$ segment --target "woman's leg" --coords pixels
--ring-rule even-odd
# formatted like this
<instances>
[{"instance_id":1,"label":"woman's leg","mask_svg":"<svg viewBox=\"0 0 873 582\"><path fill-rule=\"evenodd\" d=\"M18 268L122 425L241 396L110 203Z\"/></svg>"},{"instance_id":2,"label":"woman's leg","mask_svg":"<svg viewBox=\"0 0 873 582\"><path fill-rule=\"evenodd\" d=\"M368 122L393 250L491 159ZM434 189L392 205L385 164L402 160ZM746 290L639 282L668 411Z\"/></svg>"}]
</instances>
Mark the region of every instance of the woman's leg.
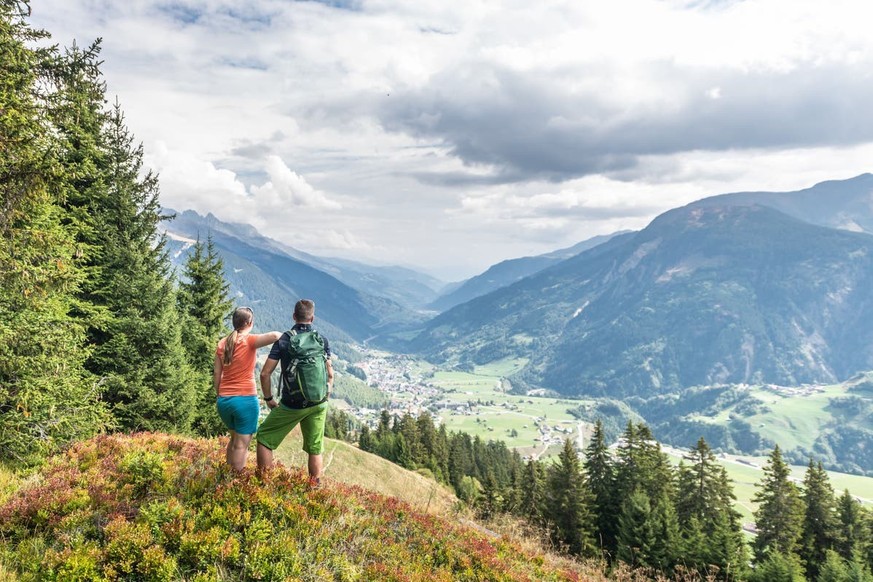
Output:
<instances>
[{"instance_id":1,"label":"woman's leg","mask_svg":"<svg viewBox=\"0 0 873 582\"><path fill-rule=\"evenodd\" d=\"M226 456L228 464L236 471L240 471L245 467L248 448L252 438L253 434L239 434L231 430L231 438L228 444Z\"/></svg>"}]
</instances>

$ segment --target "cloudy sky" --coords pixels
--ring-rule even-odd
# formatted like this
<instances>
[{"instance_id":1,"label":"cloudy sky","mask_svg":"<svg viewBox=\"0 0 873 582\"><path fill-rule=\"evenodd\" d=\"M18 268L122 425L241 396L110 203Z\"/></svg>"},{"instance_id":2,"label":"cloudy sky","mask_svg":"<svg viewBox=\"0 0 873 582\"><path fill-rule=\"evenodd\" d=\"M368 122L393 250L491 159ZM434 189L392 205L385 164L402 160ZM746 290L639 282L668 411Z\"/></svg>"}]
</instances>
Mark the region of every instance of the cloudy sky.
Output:
<instances>
[{"instance_id":1,"label":"cloudy sky","mask_svg":"<svg viewBox=\"0 0 873 582\"><path fill-rule=\"evenodd\" d=\"M712 194L748 190L797 190L823 180L848 178L873 169L873 6L866 0L344 0L317 2L276 0L31 0L33 24L51 32L56 43L85 45L102 36L109 99L119 98L130 128L145 146L148 166L160 172L162 204L255 225L266 235L315 254L411 266L449 280L470 276L503 259L546 252L615 230L643 228L659 212Z\"/></svg>"}]
</instances>

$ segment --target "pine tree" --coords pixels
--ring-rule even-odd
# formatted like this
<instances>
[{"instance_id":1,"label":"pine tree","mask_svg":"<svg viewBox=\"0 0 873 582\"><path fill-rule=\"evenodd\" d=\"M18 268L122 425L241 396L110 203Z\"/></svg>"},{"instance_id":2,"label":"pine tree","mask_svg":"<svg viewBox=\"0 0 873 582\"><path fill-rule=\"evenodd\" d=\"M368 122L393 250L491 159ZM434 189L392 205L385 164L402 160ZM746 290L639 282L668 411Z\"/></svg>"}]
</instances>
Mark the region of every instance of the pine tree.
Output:
<instances>
[{"instance_id":1,"label":"pine tree","mask_svg":"<svg viewBox=\"0 0 873 582\"><path fill-rule=\"evenodd\" d=\"M477 507L479 516L484 519L490 519L501 510L503 503L503 495L492 471L487 471L482 483L482 490L477 502Z\"/></svg>"},{"instance_id":2,"label":"pine tree","mask_svg":"<svg viewBox=\"0 0 873 582\"><path fill-rule=\"evenodd\" d=\"M803 574L803 568L798 556L792 553L788 554L773 550L768 553L766 559L757 564L755 568L749 577L749 582L806 582L806 578Z\"/></svg>"},{"instance_id":3,"label":"pine tree","mask_svg":"<svg viewBox=\"0 0 873 582\"><path fill-rule=\"evenodd\" d=\"M652 565L653 551L656 536L650 501L646 493L638 488L623 499L618 517L617 544L616 554L619 559L633 566L647 566Z\"/></svg>"},{"instance_id":4,"label":"pine tree","mask_svg":"<svg viewBox=\"0 0 873 582\"><path fill-rule=\"evenodd\" d=\"M547 519L551 524L557 541L567 546L570 553L579 556L594 556L597 547L594 543L594 517L591 510L592 500L591 493L587 486L579 457L571 441L567 438L558 457L558 463L549 469L547 484Z\"/></svg>"},{"instance_id":5,"label":"pine tree","mask_svg":"<svg viewBox=\"0 0 873 582\"><path fill-rule=\"evenodd\" d=\"M592 507L596 532L595 538L601 551L611 556L615 556L616 534L615 516L619 513L616 492L616 480L614 463L605 440L602 422L598 419L595 424L591 440L586 450L584 468L588 481L588 486L592 494Z\"/></svg>"},{"instance_id":6,"label":"pine tree","mask_svg":"<svg viewBox=\"0 0 873 582\"><path fill-rule=\"evenodd\" d=\"M622 437L618 453L618 461L616 471L617 488L620 500L619 531L617 538L617 554L620 558L632 555L637 562L653 567L670 570L678 557L678 549L681 544L677 515L673 503L675 486L673 470L665 454L661 451L660 446L654 439L648 427L643 424L634 425L630 422ZM644 512L647 524L639 524L635 521L642 517ZM647 538L634 539L633 535L651 536L651 540ZM622 518L625 524L622 532Z\"/></svg>"},{"instance_id":7,"label":"pine tree","mask_svg":"<svg viewBox=\"0 0 873 582\"><path fill-rule=\"evenodd\" d=\"M829 479L820 462L816 464L811 459L804 479L802 497L804 504L804 515L799 554L805 563L808 579L817 579L819 571L827 556L827 552L835 547L837 535L837 519L834 492L830 484Z\"/></svg>"},{"instance_id":8,"label":"pine tree","mask_svg":"<svg viewBox=\"0 0 873 582\"><path fill-rule=\"evenodd\" d=\"M828 550L824 561L821 565L819 574L814 580L817 582L844 582L848 580L848 569L845 560L832 550Z\"/></svg>"},{"instance_id":9,"label":"pine tree","mask_svg":"<svg viewBox=\"0 0 873 582\"><path fill-rule=\"evenodd\" d=\"M760 504L755 514L757 533L754 544L756 561L760 564L766 561L769 554L792 555L798 551L803 526L804 506L797 488L789 479L790 472L787 464L783 461L778 444L772 452L764 469L764 477L759 485L760 489L752 500Z\"/></svg>"},{"instance_id":10,"label":"pine tree","mask_svg":"<svg viewBox=\"0 0 873 582\"><path fill-rule=\"evenodd\" d=\"M863 517L863 509L860 502L854 499L847 488L837 501L837 519L836 550L843 559L850 560L863 551L866 538L865 524Z\"/></svg>"},{"instance_id":11,"label":"pine tree","mask_svg":"<svg viewBox=\"0 0 873 582\"><path fill-rule=\"evenodd\" d=\"M519 515L522 504L522 485L524 478L525 465L518 451L514 449L511 466L510 481L503 504L502 510L515 515Z\"/></svg>"},{"instance_id":12,"label":"pine tree","mask_svg":"<svg viewBox=\"0 0 873 582\"><path fill-rule=\"evenodd\" d=\"M164 240L158 233L157 227L162 218L159 212L157 175L149 173L142 175L142 146L133 146L133 138L126 129L120 107L116 104L110 115L104 134L110 162L105 170L108 180L108 196L100 224L101 274L96 283L112 315L109 324L99 330L100 337L91 362L94 371L106 379L107 395L122 428L167 431L189 431L193 418L197 393L193 374L181 340L181 328Z\"/></svg>"},{"instance_id":13,"label":"pine tree","mask_svg":"<svg viewBox=\"0 0 873 582\"><path fill-rule=\"evenodd\" d=\"M405 467L413 469L427 465L427 458L419 434L417 421L411 414L407 413L400 420L398 426L398 433L402 436L405 447L404 455L401 458L400 464Z\"/></svg>"},{"instance_id":14,"label":"pine tree","mask_svg":"<svg viewBox=\"0 0 873 582\"><path fill-rule=\"evenodd\" d=\"M535 524L542 526L545 522L546 509L545 498L545 470L541 462L535 459L529 459L525 466L521 487L519 514Z\"/></svg>"},{"instance_id":15,"label":"pine tree","mask_svg":"<svg viewBox=\"0 0 873 582\"><path fill-rule=\"evenodd\" d=\"M374 452L374 445L373 440L370 429L366 424L361 429L358 442L359 447L362 451L369 452Z\"/></svg>"},{"instance_id":16,"label":"pine tree","mask_svg":"<svg viewBox=\"0 0 873 582\"><path fill-rule=\"evenodd\" d=\"M216 344L220 338L228 333L226 321L233 305L229 298L229 286L224 277L224 266L223 261L210 235L205 244L197 239L186 261L180 282L177 300L180 312L187 317L183 336L184 344L194 367L198 370L206 371L211 374Z\"/></svg>"},{"instance_id":17,"label":"pine tree","mask_svg":"<svg viewBox=\"0 0 873 582\"><path fill-rule=\"evenodd\" d=\"M702 571L712 565L717 566L720 578L737 577L747 560L738 512L733 508L735 497L726 470L719 463L702 437L680 464L676 501L677 514L683 538L683 562Z\"/></svg>"},{"instance_id":18,"label":"pine tree","mask_svg":"<svg viewBox=\"0 0 873 582\"><path fill-rule=\"evenodd\" d=\"M79 247L64 226L67 216L63 209L65 180L69 178L56 154L55 129L49 124L53 95L46 88L63 69L55 49L31 49L26 45L47 38L47 33L34 30L26 23L30 5L14 0L0 0L0 185L0 356L0 460L20 464L32 464L73 440L89 437L105 427L109 419L95 378L83 370L86 356L84 325L72 314L83 309L76 297L84 279Z\"/></svg>"},{"instance_id":19,"label":"pine tree","mask_svg":"<svg viewBox=\"0 0 873 582\"><path fill-rule=\"evenodd\" d=\"M134 145L118 105L105 112L105 87L99 69L99 42L82 51L75 47L67 54L68 73L61 79L56 120L63 146L63 161L70 175L66 205L77 239L85 250L87 273L80 297L93 308L83 314L94 349L85 366L98 377L121 429L186 431L190 428L197 391L181 341L181 329L164 241L156 230L160 221L157 176L142 172L143 147Z\"/></svg>"},{"instance_id":20,"label":"pine tree","mask_svg":"<svg viewBox=\"0 0 873 582\"><path fill-rule=\"evenodd\" d=\"M225 433L226 429L215 411L215 390L213 386L213 363L216 345L220 338L227 333L226 318L232 307L232 302L228 300L229 285L225 282L223 262L210 236L205 244L198 239L186 261L177 296L178 308L182 317L182 342L192 369L192 374L196 389L196 412L192 421L194 433L204 436L214 436Z\"/></svg>"}]
</instances>

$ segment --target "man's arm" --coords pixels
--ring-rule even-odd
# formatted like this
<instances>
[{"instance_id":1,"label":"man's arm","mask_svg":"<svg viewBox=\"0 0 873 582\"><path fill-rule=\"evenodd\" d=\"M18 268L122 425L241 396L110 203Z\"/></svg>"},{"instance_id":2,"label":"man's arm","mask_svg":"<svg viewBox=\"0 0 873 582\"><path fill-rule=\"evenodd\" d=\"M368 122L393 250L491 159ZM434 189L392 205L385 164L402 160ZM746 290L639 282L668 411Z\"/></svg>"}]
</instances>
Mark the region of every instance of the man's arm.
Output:
<instances>
[{"instance_id":1,"label":"man's arm","mask_svg":"<svg viewBox=\"0 0 873 582\"><path fill-rule=\"evenodd\" d=\"M262 393L267 404L271 409L278 405L277 401L273 396L271 382L271 375L279 361L275 359L267 358L261 370L260 377Z\"/></svg>"}]
</instances>

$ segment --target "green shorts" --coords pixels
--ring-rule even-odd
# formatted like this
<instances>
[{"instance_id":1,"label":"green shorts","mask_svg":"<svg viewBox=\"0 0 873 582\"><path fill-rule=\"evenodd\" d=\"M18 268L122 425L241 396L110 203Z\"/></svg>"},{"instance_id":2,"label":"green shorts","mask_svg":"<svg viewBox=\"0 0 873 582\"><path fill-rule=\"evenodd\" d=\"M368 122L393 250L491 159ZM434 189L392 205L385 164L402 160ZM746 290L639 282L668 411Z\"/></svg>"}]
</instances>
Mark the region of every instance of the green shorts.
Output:
<instances>
[{"instance_id":1,"label":"green shorts","mask_svg":"<svg viewBox=\"0 0 873 582\"><path fill-rule=\"evenodd\" d=\"M291 409L281 404L271 410L269 414L259 427L257 433L256 441L271 450L275 450L294 427L300 423L303 436L303 451L315 455L323 453L323 436L328 406L328 402L324 402L318 405L303 409Z\"/></svg>"}]
</instances>

